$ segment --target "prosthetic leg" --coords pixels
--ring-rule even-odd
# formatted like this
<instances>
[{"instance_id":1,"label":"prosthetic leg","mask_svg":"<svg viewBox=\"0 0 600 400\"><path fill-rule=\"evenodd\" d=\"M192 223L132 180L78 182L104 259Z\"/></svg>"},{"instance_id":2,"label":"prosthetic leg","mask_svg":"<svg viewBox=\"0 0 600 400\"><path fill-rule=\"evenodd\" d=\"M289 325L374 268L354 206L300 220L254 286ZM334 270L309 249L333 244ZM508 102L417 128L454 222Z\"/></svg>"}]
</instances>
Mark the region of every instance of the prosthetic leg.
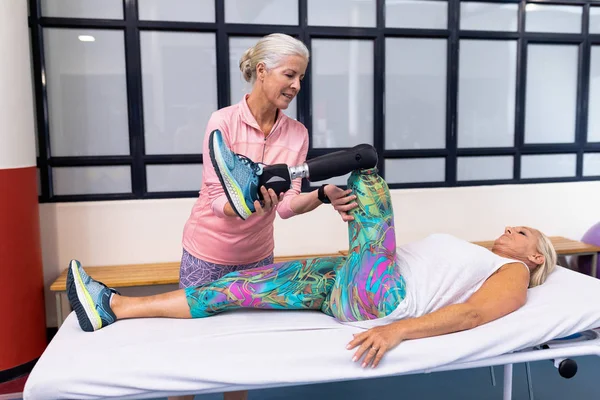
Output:
<instances>
[{"instance_id":1,"label":"prosthetic leg","mask_svg":"<svg viewBox=\"0 0 600 400\"><path fill-rule=\"evenodd\" d=\"M298 166L289 166L285 164L276 164L263 167L262 173L259 177L259 187L264 186L268 189L273 189L277 194L282 193L290 189L292 180L298 178L305 178L312 182L322 181L334 177L344 175L358 169L368 169L377 166L378 156L376 151L373 146L366 144L361 144L352 148L328 154L311 159ZM262 201L262 196L259 191L259 196Z\"/></svg>"},{"instance_id":2,"label":"prosthetic leg","mask_svg":"<svg viewBox=\"0 0 600 400\"><path fill-rule=\"evenodd\" d=\"M358 145L350 149L339 151L312 159L298 166L289 166L285 164L266 165L257 163L243 155L235 153L227 146L220 130L214 130L209 136L209 153L211 161L229 202L236 214L246 220L255 210L254 202L264 200L259 187L263 186L267 189L273 189L277 195L285 192L292 187L292 180L298 178L305 178L311 181L319 181L346 174L355 170L374 168L377 164L377 152L373 147L367 144Z\"/></svg>"}]
</instances>

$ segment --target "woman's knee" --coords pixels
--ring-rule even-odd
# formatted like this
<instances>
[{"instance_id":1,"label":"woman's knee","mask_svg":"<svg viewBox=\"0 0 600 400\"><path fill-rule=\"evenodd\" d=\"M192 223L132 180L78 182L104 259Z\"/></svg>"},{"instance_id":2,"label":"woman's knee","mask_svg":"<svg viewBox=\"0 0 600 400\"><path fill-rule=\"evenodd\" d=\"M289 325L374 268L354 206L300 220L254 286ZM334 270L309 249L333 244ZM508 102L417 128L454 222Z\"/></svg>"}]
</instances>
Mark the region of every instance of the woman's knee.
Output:
<instances>
[{"instance_id":1,"label":"woman's knee","mask_svg":"<svg viewBox=\"0 0 600 400\"><path fill-rule=\"evenodd\" d=\"M375 200L389 199L389 188L386 182L378 173L378 168L370 168L372 169L360 170L356 170L351 173L348 179L348 188L352 190L357 196L365 198L371 198L372 201Z\"/></svg>"}]
</instances>

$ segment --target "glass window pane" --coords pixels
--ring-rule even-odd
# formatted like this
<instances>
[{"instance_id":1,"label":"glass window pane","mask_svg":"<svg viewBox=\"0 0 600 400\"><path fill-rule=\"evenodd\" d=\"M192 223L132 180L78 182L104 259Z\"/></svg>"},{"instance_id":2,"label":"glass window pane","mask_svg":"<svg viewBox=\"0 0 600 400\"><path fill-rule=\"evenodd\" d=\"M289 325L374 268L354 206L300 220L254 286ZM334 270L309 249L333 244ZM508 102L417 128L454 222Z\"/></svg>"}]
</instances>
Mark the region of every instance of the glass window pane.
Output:
<instances>
[{"instance_id":1,"label":"glass window pane","mask_svg":"<svg viewBox=\"0 0 600 400\"><path fill-rule=\"evenodd\" d=\"M146 167L147 185L148 192L183 191L193 191L200 190L202 180L203 164L184 164L180 165L149 165Z\"/></svg>"},{"instance_id":2,"label":"glass window pane","mask_svg":"<svg viewBox=\"0 0 600 400\"><path fill-rule=\"evenodd\" d=\"M385 26L395 28L435 29L447 29L447 24L448 6L446 1L410 0L386 0L385 9Z\"/></svg>"},{"instance_id":3,"label":"glass window pane","mask_svg":"<svg viewBox=\"0 0 600 400\"><path fill-rule=\"evenodd\" d=\"M526 24L526 31L533 32L568 33L581 33L582 23L582 15L583 9L579 6L574 6L527 4L525 20Z\"/></svg>"},{"instance_id":4,"label":"glass window pane","mask_svg":"<svg viewBox=\"0 0 600 400\"><path fill-rule=\"evenodd\" d=\"M590 11L589 32L595 34L600 34L600 7L592 7L591 6Z\"/></svg>"},{"instance_id":5,"label":"glass window pane","mask_svg":"<svg viewBox=\"0 0 600 400\"><path fill-rule=\"evenodd\" d=\"M358 27L376 27L376 0L308 0L308 25L319 26L335 26Z\"/></svg>"},{"instance_id":6,"label":"glass window pane","mask_svg":"<svg viewBox=\"0 0 600 400\"><path fill-rule=\"evenodd\" d=\"M104 166L102 167L54 167L52 174L54 195L104 194L121 193L131 193L132 189L131 182L131 172L129 166Z\"/></svg>"},{"instance_id":7,"label":"glass window pane","mask_svg":"<svg viewBox=\"0 0 600 400\"><path fill-rule=\"evenodd\" d=\"M445 158L416 158L412 159L385 159L385 180L389 183L414 183L437 182L441 182L445 181Z\"/></svg>"},{"instance_id":8,"label":"glass window pane","mask_svg":"<svg viewBox=\"0 0 600 400\"><path fill-rule=\"evenodd\" d=\"M362 143L373 144L373 90L373 67L374 47L372 41L364 40L338 40L314 39L312 43L312 134L312 146L318 148L343 147L350 147Z\"/></svg>"},{"instance_id":9,"label":"glass window pane","mask_svg":"<svg viewBox=\"0 0 600 400\"><path fill-rule=\"evenodd\" d=\"M386 38L385 93L385 149L422 149L445 148L446 130L446 73L447 43L446 39L424 39Z\"/></svg>"},{"instance_id":10,"label":"glass window pane","mask_svg":"<svg viewBox=\"0 0 600 400\"><path fill-rule=\"evenodd\" d=\"M44 39L51 148L53 156L124 155L129 154L129 138L124 39L122 31L68 29L52 29L44 29Z\"/></svg>"},{"instance_id":11,"label":"glass window pane","mask_svg":"<svg viewBox=\"0 0 600 400\"><path fill-rule=\"evenodd\" d=\"M575 127L578 66L578 54L579 50L577 45L528 45L525 123L525 143L560 143L573 142L575 138Z\"/></svg>"},{"instance_id":12,"label":"glass window pane","mask_svg":"<svg viewBox=\"0 0 600 400\"><path fill-rule=\"evenodd\" d=\"M242 100L245 94L251 92L252 86L250 83L245 81L239 67L240 58L247 49L255 45L259 38L255 37L232 37L229 39L230 67L230 100L231 104L235 104ZM297 97L295 97L284 112L289 118L297 119Z\"/></svg>"},{"instance_id":13,"label":"glass window pane","mask_svg":"<svg viewBox=\"0 0 600 400\"><path fill-rule=\"evenodd\" d=\"M167 1L163 0L138 0L139 16L140 20L155 20L174 21L197 22L215 22L215 0L171 0Z\"/></svg>"},{"instance_id":14,"label":"glass window pane","mask_svg":"<svg viewBox=\"0 0 600 400\"><path fill-rule=\"evenodd\" d=\"M485 3L473 2L461 2L460 30L467 30L502 31L517 31L518 27L518 4Z\"/></svg>"},{"instance_id":15,"label":"glass window pane","mask_svg":"<svg viewBox=\"0 0 600 400\"><path fill-rule=\"evenodd\" d=\"M298 25L298 0L279 0L275 1L269 0L225 0L225 23L232 23L269 24L286 25Z\"/></svg>"},{"instance_id":16,"label":"glass window pane","mask_svg":"<svg viewBox=\"0 0 600 400\"><path fill-rule=\"evenodd\" d=\"M142 31L140 37L141 46L145 142L146 154L170 154L201 153L206 125L211 115L218 107L217 99L216 46L214 33L186 33Z\"/></svg>"},{"instance_id":17,"label":"glass window pane","mask_svg":"<svg viewBox=\"0 0 600 400\"><path fill-rule=\"evenodd\" d=\"M458 106L458 147L510 147L514 145L516 83L516 67L517 45L516 41L461 40L460 47Z\"/></svg>"},{"instance_id":18,"label":"glass window pane","mask_svg":"<svg viewBox=\"0 0 600 400\"><path fill-rule=\"evenodd\" d=\"M584 155L583 166L583 176L600 176L600 153L589 153Z\"/></svg>"},{"instance_id":19,"label":"glass window pane","mask_svg":"<svg viewBox=\"0 0 600 400\"><path fill-rule=\"evenodd\" d=\"M596 110L600 110L600 46L593 46L591 50L591 62L590 77L589 94L588 117L588 125L587 142L600 142L600 113Z\"/></svg>"},{"instance_id":20,"label":"glass window pane","mask_svg":"<svg viewBox=\"0 0 600 400\"><path fill-rule=\"evenodd\" d=\"M100 1L96 0L41 0L41 11L43 16L48 17L88 18L101 19L123 19L123 0L104 0Z\"/></svg>"},{"instance_id":21,"label":"glass window pane","mask_svg":"<svg viewBox=\"0 0 600 400\"><path fill-rule=\"evenodd\" d=\"M521 179L536 178L548 178L571 177L575 177L576 173L576 154L553 154L549 155L524 155L521 159Z\"/></svg>"},{"instance_id":22,"label":"glass window pane","mask_svg":"<svg viewBox=\"0 0 600 400\"><path fill-rule=\"evenodd\" d=\"M513 172L514 156L478 156L476 157L458 157L457 164L457 181L504 180L513 178Z\"/></svg>"},{"instance_id":23,"label":"glass window pane","mask_svg":"<svg viewBox=\"0 0 600 400\"><path fill-rule=\"evenodd\" d=\"M250 93L252 89L251 83L245 81L242 75L239 65L241 57L246 50L251 47L254 46L259 39L258 37L230 37L229 42L229 52L230 56L229 60L230 68L230 100L232 104L234 104L240 101L246 93Z\"/></svg>"}]
</instances>

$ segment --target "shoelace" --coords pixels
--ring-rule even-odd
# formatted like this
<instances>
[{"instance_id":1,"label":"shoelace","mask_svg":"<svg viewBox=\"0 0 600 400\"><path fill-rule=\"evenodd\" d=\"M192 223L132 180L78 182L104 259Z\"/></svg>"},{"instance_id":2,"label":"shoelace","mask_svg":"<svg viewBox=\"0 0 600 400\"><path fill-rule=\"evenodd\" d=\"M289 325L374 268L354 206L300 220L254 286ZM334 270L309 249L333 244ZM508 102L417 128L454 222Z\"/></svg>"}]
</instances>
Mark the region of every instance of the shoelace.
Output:
<instances>
[{"instance_id":1,"label":"shoelace","mask_svg":"<svg viewBox=\"0 0 600 400\"><path fill-rule=\"evenodd\" d=\"M242 163L243 163L250 166L253 171L257 175L261 173L262 169L261 165L265 164L253 162L251 159L245 156L240 154L236 154Z\"/></svg>"}]
</instances>

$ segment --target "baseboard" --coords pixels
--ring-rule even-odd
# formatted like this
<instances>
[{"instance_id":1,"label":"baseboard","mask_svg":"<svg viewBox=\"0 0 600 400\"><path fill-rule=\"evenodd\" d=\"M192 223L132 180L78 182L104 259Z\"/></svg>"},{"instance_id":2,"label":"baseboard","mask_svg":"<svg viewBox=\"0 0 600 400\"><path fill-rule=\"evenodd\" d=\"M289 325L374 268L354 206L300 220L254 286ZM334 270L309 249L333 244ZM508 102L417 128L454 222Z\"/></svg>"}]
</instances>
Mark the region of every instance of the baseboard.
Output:
<instances>
[{"instance_id":1,"label":"baseboard","mask_svg":"<svg viewBox=\"0 0 600 400\"><path fill-rule=\"evenodd\" d=\"M47 339L47 343L50 343L53 338L59 329L56 327L49 327L47 328L46 329Z\"/></svg>"},{"instance_id":2,"label":"baseboard","mask_svg":"<svg viewBox=\"0 0 600 400\"><path fill-rule=\"evenodd\" d=\"M39 358L36 359L8 370L0 371L0 383L4 383L13 380L29 373L30 373L33 368L37 362ZM55 327L50 327L46 328L47 344L51 341L59 329Z\"/></svg>"},{"instance_id":3,"label":"baseboard","mask_svg":"<svg viewBox=\"0 0 600 400\"><path fill-rule=\"evenodd\" d=\"M33 368L39 359L37 358L33 360L26 363L4 371L0 371L0 383L4 383L15 379L30 373Z\"/></svg>"}]
</instances>

